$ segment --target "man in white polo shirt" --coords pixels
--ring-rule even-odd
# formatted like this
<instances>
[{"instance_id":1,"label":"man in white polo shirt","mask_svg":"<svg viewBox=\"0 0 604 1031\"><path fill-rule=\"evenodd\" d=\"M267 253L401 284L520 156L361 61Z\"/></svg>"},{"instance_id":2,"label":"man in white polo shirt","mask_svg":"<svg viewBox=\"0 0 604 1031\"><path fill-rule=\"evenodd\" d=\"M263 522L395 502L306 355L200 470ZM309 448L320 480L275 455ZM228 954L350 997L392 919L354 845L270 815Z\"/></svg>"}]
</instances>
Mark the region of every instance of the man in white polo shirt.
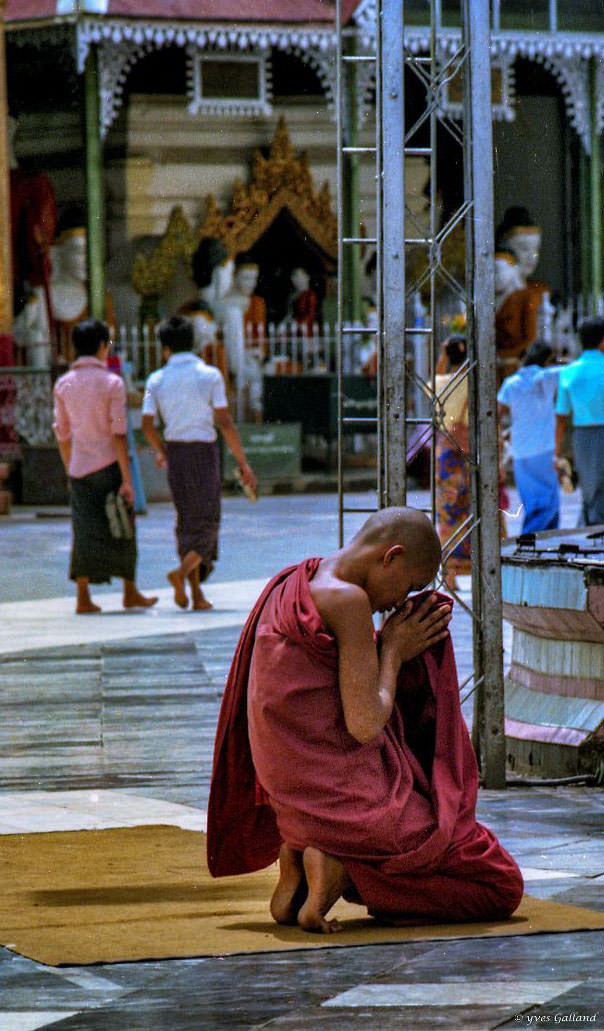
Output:
<instances>
[{"instance_id":1,"label":"man in white polo shirt","mask_svg":"<svg viewBox=\"0 0 604 1031\"><path fill-rule=\"evenodd\" d=\"M200 587L210 573L217 557L221 490L219 449L216 431L217 426L239 466L241 483L255 489L256 478L246 459L237 429L230 415L223 378L219 370L207 364L193 353L194 329L190 320L182 316L174 316L159 325L159 334L167 364L147 379L142 410L142 431L155 451L158 465L167 465L168 479L177 513L176 534L180 565L167 575L174 590L174 602L183 609L188 605L186 581L191 585L192 607L198 610L212 608ZM164 425L164 443L160 437L155 424L158 417Z\"/></svg>"}]
</instances>

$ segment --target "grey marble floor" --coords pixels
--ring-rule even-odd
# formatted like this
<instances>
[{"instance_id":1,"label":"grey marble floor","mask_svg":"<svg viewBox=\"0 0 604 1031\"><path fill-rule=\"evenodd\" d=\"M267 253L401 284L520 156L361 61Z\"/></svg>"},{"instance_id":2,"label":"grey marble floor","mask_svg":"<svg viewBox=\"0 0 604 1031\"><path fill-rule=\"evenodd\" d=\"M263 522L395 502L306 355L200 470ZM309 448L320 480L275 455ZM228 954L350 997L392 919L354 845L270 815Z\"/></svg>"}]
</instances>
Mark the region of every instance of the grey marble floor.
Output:
<instances>
[{"instance_id":1,"label":"grey marble floor","mask_svg":"<svg viewBox=\"0 0 604 1031\"><path fill-rule=\"evenodd\" d=\"M603 933L584 933L388 946L196 960L112 965L54 971L0 950L0 1031L18 1031L49 1026L74 1031L133 1031L140 1028L160 1031L223 1031L270 1027L289 1029L381 1029L430 1028L463 1029L529 1026L530 1018L568 1016L567 1027L585 1026L571 1015L595 1017L587 1026L604 1028ZM7 792L104 790L143 796L203 809L207 801L213 732L224 678L238 630L229 628L212 632L70 647L5 657L0 667L4 687L0 732L0 789ZM493 827L531 877L527 888L532 894L604 910L604 855L601 841L603 794L588 788L540 789L481 793L480 818Z\"/></svg>"},{"instance_id":2,"label":"grey marble floor","mask_svg":"<svg viewBox=\"0 0 604 1031\"><path fill-rule=\"evenodd\" d=\"M415 1028L454 1031L536 1026L591 1027L604 1031L604 932L575 933L365 947L51 969L0 949L0 1031L31 1031L44 1027L73 1031L278 1031L404 1031ZM52 829L62 797L68 807L88 795L107 818L131 799L146 813L151 801L197 813L206 807L215 723L225 676L239 630L235 625L212 629L47 648L0 656L0 820L32 820L35 830ZM479 817L496 831L527 874L527 890L533 895L604 910L603 792L593 788L573 787L480 792ZM282 522L291 532L296 518L305 524L304 536L319 545L326 526L325 510L289 498ZM462 619L454 633L462 674L471 660L468 631ZM271 553L262 565L257 556L247 575L260 576L275 566ZM232 547L243 530L234 507L228 515ZM169 535L171 515L167 508L152 516L165 535ZM255 540L269 540L271 530L259 519ZM242 575L244 555L232 567ZM250 512L240 509L247 528Z\"/></svg>"}]
</instances>

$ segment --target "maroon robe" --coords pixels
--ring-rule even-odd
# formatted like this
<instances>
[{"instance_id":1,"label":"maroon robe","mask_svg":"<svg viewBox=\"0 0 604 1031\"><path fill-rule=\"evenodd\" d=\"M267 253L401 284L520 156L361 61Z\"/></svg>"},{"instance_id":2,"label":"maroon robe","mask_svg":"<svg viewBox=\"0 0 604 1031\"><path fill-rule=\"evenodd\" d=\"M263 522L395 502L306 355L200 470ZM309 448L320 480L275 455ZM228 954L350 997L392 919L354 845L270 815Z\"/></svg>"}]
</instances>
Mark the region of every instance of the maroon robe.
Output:
<instances>
[{"instance_id":1,"label":"maroon robe","mask_svg":"<svg viewBox=\"0 0 604 1031\"><path fill-rule=\"evenodd\" d=\"M208 866L214 876L242 873L265 867L276 859L281 841L299 850L311 845L341 860L355 890L349 898L363 903L371 914L391 923L476 920L507 917L518 907L522 894L522 877L515 863L489 830L476 822L477 770L473 750L461 712L453 651L450 637L401 669L393 713L381 733L368 744L359 744L346 730L339 691L337 642L323 625L308 586L321 560L312 559L280 573L264 590L243 631L227 683L218 725L208 817Z\"/></svg>"}]
</instances>

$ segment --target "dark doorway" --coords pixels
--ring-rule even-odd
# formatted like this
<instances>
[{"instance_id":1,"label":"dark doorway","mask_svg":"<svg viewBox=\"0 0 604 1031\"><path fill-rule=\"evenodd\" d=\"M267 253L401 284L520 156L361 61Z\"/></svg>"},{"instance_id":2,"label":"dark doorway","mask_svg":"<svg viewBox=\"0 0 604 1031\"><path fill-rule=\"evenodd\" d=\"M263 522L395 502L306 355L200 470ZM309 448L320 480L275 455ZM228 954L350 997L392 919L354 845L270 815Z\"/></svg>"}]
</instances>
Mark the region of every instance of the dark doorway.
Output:
<instances>
[{"instance_id":1,"label":"dark doorway","mask_svg":"<svg viewBox=\"0 0 604 1031\"><path fill-rule=\"evenodd\" d=\"M288 309L288 299L292 289L290 278L293 269L301 267L306 269L310 277L310 286L316 293L320 304L325 294L325 279L327 274L335 270L335 263L303 229L288 209L284 207L267 230L248 252L251 258L259 265L260 271L257 292L265 299L267 307L267 319L269 323L279 323L286 317Z\"/></svg>"}]
</instances>

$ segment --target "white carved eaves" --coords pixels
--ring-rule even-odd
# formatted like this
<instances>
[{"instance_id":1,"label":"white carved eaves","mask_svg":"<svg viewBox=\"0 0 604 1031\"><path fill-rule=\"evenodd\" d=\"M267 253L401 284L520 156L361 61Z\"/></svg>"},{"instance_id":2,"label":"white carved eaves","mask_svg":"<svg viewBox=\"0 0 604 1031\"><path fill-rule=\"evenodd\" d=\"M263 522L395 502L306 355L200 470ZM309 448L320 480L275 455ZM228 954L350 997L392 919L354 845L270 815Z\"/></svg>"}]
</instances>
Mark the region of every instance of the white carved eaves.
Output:
<instances>
[{"instance_id":1,"label":"white carved eaves","mask_svg":"<svg viewBox=\"0 0 604 1031\"><path fill-rule=\"evenodd\" d=\"M335 44L333 30L306 29L293 27L221 26L209 27L196 23L183 23L172 25L161 22L131 22L109 18L97 19L83 19L77 24L78 50L78 71L82 71L91 45L106 41L117 44L122 42L159 48L168 45L186 46L190 44L202 49L264 51L271 47L284 50L293 47L299 47L301 51L316 51L333 50Z\"/></svg>"},{"instance_id":2,"label":"white carved eaves","mask_svg":"<svg viewBox=\"0 0 604 1031\"><path fill-rule=\"evenodd\" d=\"M119 111L128 74L137 62L148 53L166 46L177 45L187 50L189 101L191 113L203 110L204 114L248 116L266 113L270 108L271 91L269 53L272 47L294 54L315 70L332 110L335 103L335 36L331 30L322 32L296 29L260 30L253 28L201 28L197 26L167 26L163 24L130 24L122 22L84 20L78 25L77 34L78 71L82 72L91 44L97 44L99 52L100 126L104 138ZM260 107L256 101L200 103L196 93L194 67L196 55L256 55L265 61L264 85L265 93Z\"/></svg>"},{"instance_id":3,"label":"white carved eaves","mask_svg":"<svg viewBox=\"0 0 604 1031\"><path fill-rule=\"evenodd\" d=\"M498 30L491 32L491 53L495 55L504 54L513 58L520 56L536 60L538 56L571 59L595 57L604 59L604 33L574 32L552 32L536 31L532 33L524 29L519 31L507 30ZM377 0L361 0L354 13L354 21L358 27L364 45L368 48L376 45L376 20ZM405 28L405 42L413 52L430 49L430 27L426 26L409 26ZM445 49L452 53L459 47L461 40L461 30L442 28L439 33L439 38Z\"/></svg>"},{"instance_id":4,"label":"white carved eaves","mask_svg":"<svg viewBox=\"0 0 604 1031\"><path fill-rule=\"evenodd\" d=\"M122 104L123 92L128 74L138 60L155 48L151 45L128 43L124 41L117 43L103 41L99 47L99 62L100 124L101 137L105 137Z\"/></svg>"},{"instance_id":5,"label":"white carved eaves","mask_svg":"<svg viewBox=\"0 0 604 1031\"><path fill-rule=\"evenodd\" d=\"M590 113L589 90L589 66L587 60L573 58L569 59L543 55L539 55L535 57L553 74L559 84L564 97L568 120L577 133L585 150L588 155L591 151Z\"/></svg>"},{"instance_id":6,"label":"white carved eaves","mask_svg":"<svg viewBox=\"0 0 604 1031\"><path fill-rule=\"evenodd\" d=\"M504 103L500 111L493 110L494 117L507 118L513 117L513 63L517 56L542 63L555 77L563 93L568 120L578 135L586 152L590 152L589 84L588 59L597 59L597 113L599 130L604 129L604 33L564 33L496 31L491 33L490 53L492 63L504 63ZM363 44L368 49L376 46L376 0L362 0L355 12L355 18ZM430 30L428 26L422 27L410 26L405 29L405 47L411 54L430 51ZM438 45L441 55L454 54L461 44L461 31L452 29L441 29L438 38ZM443 108L457 117L460 112L444 98Z\"/></svg>"},{"instance_id":7,"label":"white carved eaves","mask_svg":"<svg viewBox=\"0 0 604 1031\"><path fill-rule=\"evenodd\" d=\"M354 12L354 22L359 30L359 34L363 42L363 46L369 49L376 44L376 0L361 0Z\"/></svg>"},{"instance_id":8,"label":"white carved eaves","mask_svg":"<svg viewBox=\"0 0 604 1031\"><path fill-rule=\"evenodd\" d=\"M216 115L230 117L244 117L267 116L271 114L272 110L270 51L256 52L251 53L231 50L201 49L192 45L187 48L187 74L189 101L188 110L190 114ZM258 69L258 95L254 98L220 98L209 99L203 95L203 58L218 61L229 61L254 62Z\"/></svg>"},{"instance_id":9,"label":"white carved eaves","mask_svg":"<svg viewBox=\"0 0 604 1031\"><path fill-rule=\"evenodd\" d=\"M328 108L334 113L336 100L336 39L333 33L325 33L321 38L321 45L316 45L305 39L303 44L300 42L287 44L279 47L283 51L294 55L312 68L317 75L327 99Z\"/></svg>"}]
</instances>

